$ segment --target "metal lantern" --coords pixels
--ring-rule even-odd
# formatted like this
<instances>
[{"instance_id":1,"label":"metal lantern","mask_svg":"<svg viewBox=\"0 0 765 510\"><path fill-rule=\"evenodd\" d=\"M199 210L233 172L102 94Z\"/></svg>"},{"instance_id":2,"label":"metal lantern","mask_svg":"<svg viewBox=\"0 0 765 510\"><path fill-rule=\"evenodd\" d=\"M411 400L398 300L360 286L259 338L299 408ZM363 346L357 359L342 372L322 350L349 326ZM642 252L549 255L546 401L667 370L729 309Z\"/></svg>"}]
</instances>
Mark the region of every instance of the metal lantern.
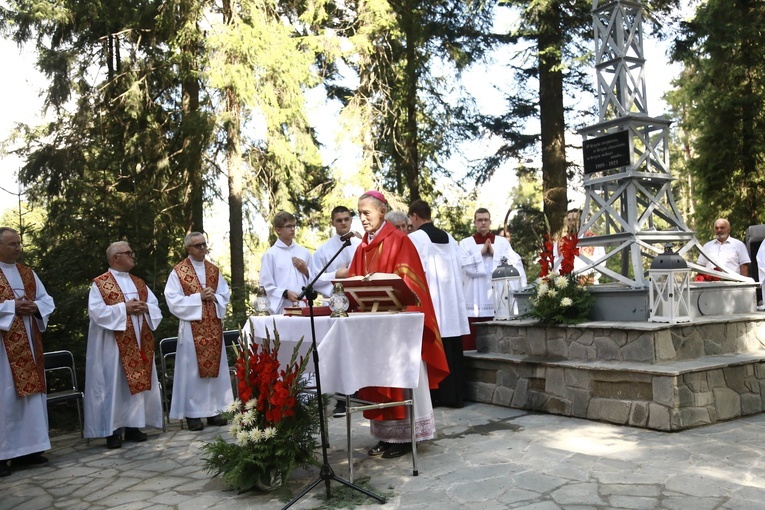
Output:
<instances>
[{"instance_id":1,"label":"metal lantern","mask_svg":"<svg viewBox=\"0 0 765 510\"><path fill-rule=\"evenodd\" d=\"M508 264L506 257L502 257L500 264L492 273L492 283L494 307L494 320L507 320L516 315L516 301L514 295L514 290L520 285L521 277L517 269L513 266Z\"/></svg>"},{"instance_id":2,"label":"metal lantern","mask_svg":"<svg viewBox=\"0 0 765 510\"><path fill-rule=\"evenodd\" d=\"M348 317L347 310L349 307L349 301L346 295L345 296L343 285L339 282L334 285L332 295L329 300L329 306L332 311L330 317Z\"/></svg>"},{"instance_id":3,"label":"metal lantern","mask_svg":"<svg viewBox=\"0 0 765 510\"><path fill-rule=\"evenodd\" d=\"M270 301L267 296L266 292L263 286L259 286L257 290L257 296L255 300L255 315L260 316L270 316Z\"/></svg>"},{"instance_id":4,"label":"metal lantern","mask_svg":"<svg viewBox=\"0 0 765 510\"><path fill-rule=\"evenodd\" d=\"M673 253L670 245L665 247L665 251L654 259L649 270L650 285L649 290L650 310L649 321L675 323L691 321L690 312L690 270L686 262L679 254Z\"/></svg>"}]
</instances>

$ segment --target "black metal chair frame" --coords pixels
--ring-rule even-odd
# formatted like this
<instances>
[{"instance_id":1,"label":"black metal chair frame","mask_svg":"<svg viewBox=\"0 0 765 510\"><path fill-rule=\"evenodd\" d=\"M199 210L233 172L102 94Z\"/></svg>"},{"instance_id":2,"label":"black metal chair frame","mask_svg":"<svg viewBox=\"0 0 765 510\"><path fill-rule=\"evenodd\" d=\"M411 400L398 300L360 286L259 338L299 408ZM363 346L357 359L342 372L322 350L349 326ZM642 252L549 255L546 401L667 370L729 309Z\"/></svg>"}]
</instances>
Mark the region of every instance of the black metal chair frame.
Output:
<instances>
[{"instance_id":1,"label":"black metal chair frame","mask_svg":"<svg viewBox=\"0 0 765 510\"><path fill-rule=\"evenodd\" d=\"M163 408L163 431L166 431L166 426L170 421L169 414L172 392L168 392L169 383L174 380L174 366L170 370L169 363L171 358L174 360L176 354L178 337L169 337L161 340L159 344L161 373L161 381ZM224 342L226 349L240 348L239 337L239 330L230 330L223 333ZM230 377L234 378L236 373L235 367L229 363L229 369ZM238 395L236 384L234 384L233 388L237 397ZM183 420L180 420L181 424L181 428L184 428Z\"/></svg>"},{"instance_id":2,"label":"black metal chair frame","mask_svg":"<svg viewBox=\"0 0 765 510\"><path fill-rule=\"evenodd\" d=\"M76 373L74 358L73 354L67 350L60 350L44 353L44 360L47 386L48 375L60 371L68 371L70 376L71 388L55 389L46 393L46 400L48 405L75 400L77 407L81 438L84 436L84 425L82 413L82 408L84 397L83 392L79 390Z\"/></svg>"},{"instance_id":3,"label":"black metal chair frame","mask_svg":"<svg viewBox=\"0 0 765 510\"><path fill-rule=\"evenodd\" d=\"M174 366L172 375L168 375L168 359L175 358L178 337L169 337L160 340L159 345L160 356L161 376L160 382L162 393L163 415L163 432L166 431L166 425L170 422L169 414L170 402L168 396L168 383L173 379L174 373ZM181 428L183 428L183 420L181 420Z\"/></svg>"}]
</instances>

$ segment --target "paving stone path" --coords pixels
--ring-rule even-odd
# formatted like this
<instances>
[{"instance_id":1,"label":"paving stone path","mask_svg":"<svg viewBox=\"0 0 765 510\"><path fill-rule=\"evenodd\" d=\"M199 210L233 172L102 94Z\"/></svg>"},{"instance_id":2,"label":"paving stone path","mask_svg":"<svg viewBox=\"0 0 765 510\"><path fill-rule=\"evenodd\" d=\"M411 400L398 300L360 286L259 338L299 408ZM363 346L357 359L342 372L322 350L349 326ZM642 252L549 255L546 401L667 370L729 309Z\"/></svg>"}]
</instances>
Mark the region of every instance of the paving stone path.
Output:
<instances>
[{"instance_id":1,"label":"paving stone path","mask_svg":"<svg viewBox=\"0 0 765 510\"><path fill-rule=\"evenodd\" d=\"M385 505L367 499L357 508L394 509L532 509L536 510L575 509L764 509L765 501L765 414L680 432L664 433L480 404L470 404L461 410L437 408L438 439L419 445L419 476L412 477L411 456L388 460L368 458L365 451L373 444L365 419L354 417L354 462L356 479L369 477L369 485L379 494L390 494ZM201 447L227 428L210 428L198 433L181 430L176 421L165 433L150 429L147 443L127 443L119 450L106 450L103 439L87 442L74 434L53 437L48 466L15 470L11 476L0 479L0 509L182 509L279 509L318 476L318 471L297 471L283 490L267 493L252 492L237 494L204 470ZM337 476L347 478L344 419L330 419L330 462ZM297 509L319 509L325 492L323 482L290 507ZM343 486L332 482L333 492Z\"/></svg>"}]
</instances>

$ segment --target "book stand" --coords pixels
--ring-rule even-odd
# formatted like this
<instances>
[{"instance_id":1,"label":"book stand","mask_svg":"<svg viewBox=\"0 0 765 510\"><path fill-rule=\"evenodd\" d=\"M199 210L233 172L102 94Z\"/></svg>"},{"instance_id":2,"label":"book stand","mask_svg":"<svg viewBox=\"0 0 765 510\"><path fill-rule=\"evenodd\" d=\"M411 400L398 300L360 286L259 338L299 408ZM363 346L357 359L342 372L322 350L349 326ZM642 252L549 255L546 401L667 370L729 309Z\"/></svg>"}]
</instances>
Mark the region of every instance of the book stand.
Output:
<instances>
[{"instance_id":1,"label":"book stand","mask_svg":"<svg viewBox=\"0 0 765 510\"><path fill-rule=\"evenodd\" d=\"M348 279L333 281L333 284L339 282L343 285L344 290L349 300L349 310L359 312L371 312L404 311L409 305L417 305L419 301L415 293L407 287L401 278L396 275L386 275L376 274L376 278Z\"/></svg>"}]
</instances>

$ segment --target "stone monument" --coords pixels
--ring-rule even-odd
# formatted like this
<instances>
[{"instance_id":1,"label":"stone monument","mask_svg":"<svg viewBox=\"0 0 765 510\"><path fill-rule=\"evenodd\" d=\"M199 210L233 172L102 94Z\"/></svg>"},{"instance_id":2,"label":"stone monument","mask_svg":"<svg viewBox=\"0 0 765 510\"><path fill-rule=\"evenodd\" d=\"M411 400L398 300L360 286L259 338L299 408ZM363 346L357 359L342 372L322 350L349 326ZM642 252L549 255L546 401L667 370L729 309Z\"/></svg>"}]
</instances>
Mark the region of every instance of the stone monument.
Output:
<instances>
[{"instance_id":1,"label":"stone monument","mask_svg":"<svg viewBox=\"0 0 765 510\"><path fill-rule=\"evenodd\" d=\"M722 281L693 284L691 291L691 322L682 324L649 323L647 271L651 261L670 243L685 257L695 247L712 261L681 217L672 195L669 162L669 121L647 115L641 2L628 0L593 1L599 117L597 124L583 129L586 198L580 232L580 246L605 246L605 255L595 260L579 255L588 265L584 271L594 268L612 282L592 287L596 300L590 322L575 326L545 326L529 320L494 321L477 324L477 350L465 353L468 398L482 402L666 431L674 431L762 412L765 407L765 318L755 312L755 282L728 271L712 272L688 260L693 271L722 277ZM519 295L519 310L528 306L528 295Z\"/></svg>"}]
</instances>

